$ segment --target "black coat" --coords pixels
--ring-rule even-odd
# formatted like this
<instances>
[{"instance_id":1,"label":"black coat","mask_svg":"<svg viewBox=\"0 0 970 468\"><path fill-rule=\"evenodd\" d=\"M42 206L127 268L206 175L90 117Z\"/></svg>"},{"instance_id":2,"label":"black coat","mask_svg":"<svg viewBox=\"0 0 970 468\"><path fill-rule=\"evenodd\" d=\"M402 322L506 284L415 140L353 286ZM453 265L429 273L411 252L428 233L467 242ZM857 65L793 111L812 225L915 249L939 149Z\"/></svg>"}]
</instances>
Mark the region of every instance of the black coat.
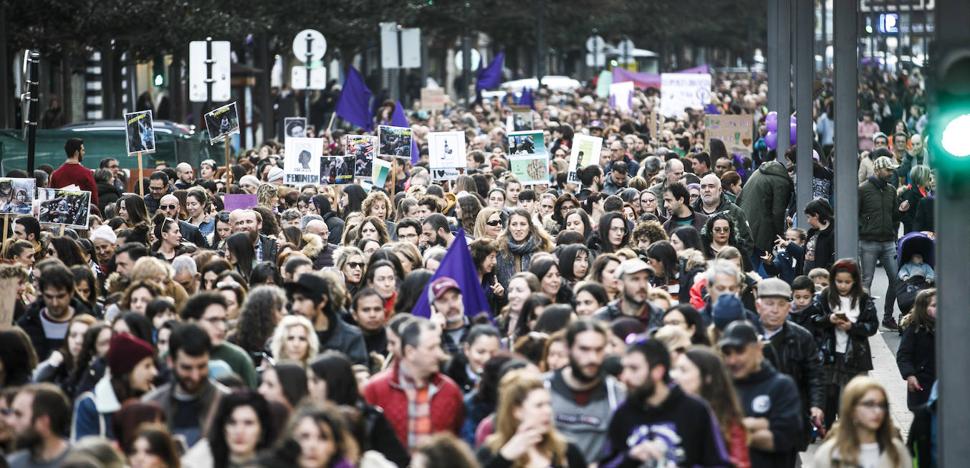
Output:
<instances>
[{"instance_id":1,"label":"black coat","mask_svg":"<svg viewBox=\"0 0 970 468\"><path fill-rule=\"evenodd\" d=\"M46 306L42 298L39 298L30 304L22 317L18 320L17 325L24 330L29 337L36 352L38 360L42 362L48 358L52 351L61 347L55 341L53 346L46 338L40 313ZM75 310L75 316L84 314L91 315L90 309L76 297L71 298L70 306ZM59 341L62 345L66 337L62 337Z\"/></svg>"},{"instance_id":2,"label":"black coat","mask_svg":"<svg viewBox=\"0 0 970 468\"><path fill-rule=\"evenodd\" d=\"M871 351L868 339L878 331L879 324L878 315L872 298L865 293L859 302L860 314L858 319L847 332L849 339L843 358L845 366L849 369L853 369L859 374L873 369ZM826 299L826 290L816 297L815 304L817 311L813 321L820 338L819 345L819 351L823 361L823 365L833 365L836 359L836 329L829 318L833 313Z\"/></svg>"},{"instance_id":3,"label":"black coat","mask_svg":"<svg viewBox=\"0 0 970 468\"><path fill-rule=\"evenodd\" d=\"M905 379L914 375L924 389L921 391L907 393L907 406L912 411L927 402L932 386L937 378L935 366L935 330L914 326L908 326L905 330L900 341L896 358L901 376Z\"/></svg>"},{"instance_id":4,"label":"black coat","mask_svg":"<svg viewBox=\"0 0 970 468\"><path fill-rule=\"evenodd\" d=\"M798 389L803 411L803 416L807 418L810 407L825 408L825 390L823 373L819 356L814 338L809 331L795 323L789 321L784 324L781 331L770 338L770 342L774 350L773 354L765 353L767 357L778 371L791 377L794 381ZM808 441L806 437L806 446Z\"/></svg>"},{"instance_id":5,"label":"black coat","mask_svg":"<svg viewBox=\"0 0 970 468\"><path fill-rule=\"evenodd\" d=\"M804 273L799 274L808 274L813 268L823 268L828 269L835 261L835 253L834 222L830 222L829 227L823 230L813 228L809 230L807 236L808 242L806 246L806 256L804 266ZM809 261L809 256L813 257Z\"/></svg>"},{"instance_id":6,"label":"black coat","mask_svg":"<svg viewBox=\"0 0 970 468\"><path fill-rule=\"evenodd\" d=\"M98 197L98 209L103 213L105 208L108 204L115 203L124 193L111 183L97 183Z\"/></svg>"},{"instance_id":7,"label":"black coat","mask_svg":"<svg viewBox=\"0 0 970 468\"><path fill-rule=\"evenodd\" d=\"M208 243L197 226L185 221L179 221L179 227L183 240L190 242L202 249L208 248Z\"/></svg>"}]
</instances>

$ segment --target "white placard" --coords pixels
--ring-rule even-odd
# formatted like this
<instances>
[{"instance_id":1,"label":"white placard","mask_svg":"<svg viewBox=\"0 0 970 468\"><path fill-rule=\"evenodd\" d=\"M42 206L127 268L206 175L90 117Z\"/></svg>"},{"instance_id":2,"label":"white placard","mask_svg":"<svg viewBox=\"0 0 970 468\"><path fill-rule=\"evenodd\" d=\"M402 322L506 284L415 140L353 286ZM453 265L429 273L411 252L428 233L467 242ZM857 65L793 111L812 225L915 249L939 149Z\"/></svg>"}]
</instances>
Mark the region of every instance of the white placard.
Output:
<instances>
[{"instance_id":1,"label":"white placard","mask_svg":"<svg viewBox=\"0 0 970 468\"><path fill-rule=\"evenodd\" d=\"M710 102L711 92L711 74L675 73L662 73L661 78L661 112L666 116L676 116L688 108L701 110Z\"/></svg>"},{"instance_id":2,"label":"white placard","mask_svg":"<svg viewBox=\"0 0 970 468\"><path fill-rule=\"evenodd\" d=\"M602 148L603 138L580 134L575 134L571 150L569 162L568 176L567 180L571 183L580 183L577 173L580 168L584 168L590 165L598 165Z\"/></svg>"},{"instance_id":3,"label":"white placard","mask_svg":"<svg viewBox=\"0 0 970 468\"><path fill-rule=\"evenodd\" d=\"M285 139L284 162L284 183L299 186L310 184L319 184L321 167L320 158L323 152L324 140L319 138L295 138L291 137Z\"/></svg>"},{"instance_id":4,"label":"white placard","mask_svg":"<svg viewBox=\"0 0 970 468\"><path fill-rule=\"evenodd\" d=\"M213 59L211 76L212 80L212 97L207 96L206 76L207 72L206 61L206 41L194 41L190 43L189 60L189 98L191 102L224 102L229 100L231 96L231 85L230 81L231 69L231 47L229 41L213 41L211 59Z\"/></svg>"},{"instance_id":5,"label":"white placard","mask_svg":"<svg viewBox=\"0 0 970 468\"><path fill-rule=\"evenodd\" d=\"M432 169L459 168L464 168L467 166L465 142L465 132L433 132L428 135L429 153L429 164Z\"/></svg>"},{"instance_id":6,"label":"white placard","mask_svg":"<svg viewBox=\"0 0 970 468\"><path fill-rule=\"evenodd\" d=\"M611 84L609 90L609 104L615 109L622 112L632 112L632 103L634 91L634 81L628 81L624 82Z\"/></svg>"},{"instance_id":7,"label":"white placard","mask_svg":"<svg viewBox=\"0 0 970 468\"><path fill-rule=\"evenodd\" d=\"M326 68L321 65L310 70L310 89L326 89L327 79ZM302 66L293 66L291 72L291 78L290 83L292 88L298 90L307 88L306 81L306 67Z\"/></svg>"}]
</instances>

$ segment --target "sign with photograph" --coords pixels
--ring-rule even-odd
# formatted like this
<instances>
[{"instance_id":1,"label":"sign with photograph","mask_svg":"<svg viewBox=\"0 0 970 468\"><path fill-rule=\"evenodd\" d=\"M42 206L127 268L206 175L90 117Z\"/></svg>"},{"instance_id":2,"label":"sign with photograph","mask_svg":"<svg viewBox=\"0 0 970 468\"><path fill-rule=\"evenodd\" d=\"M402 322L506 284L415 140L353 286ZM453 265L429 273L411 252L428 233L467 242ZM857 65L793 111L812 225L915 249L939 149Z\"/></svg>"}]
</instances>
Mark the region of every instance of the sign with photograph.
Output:
<instances>
[{"instance_id":1,"label":"sign with photograph","mask_svg":"<svg viewBox=\"0 0 970 468\"><path fill-rule=\"evenodd\" d=\"M512 132L508 134L510 172L524 185L549 184L549 156L544 144L544 136L542 131L531 130L527 131Z\"/></svg>"},{"instance_id":2,"label":"sign with photograph","mask_svg":"<svg viewBox=\"0 0 970 468\"><path fill-rule=\"evenodd\" d=\"M304 117L288 117L284 119L284 142L290 138L306 138L307 132L307 119Z\"/></svg>"},{"instance_id":3,"label":"sign with photograph","mask_svg":"<svg viewBox=\"0 0 970 468\"><path fill-rule=\"evenodd\" d=\"M298 186L319 184L320 169L320 158L323 152L324 140L319 138L304 138L290 137L285 140L284 159L284 183Z\"/></svg>"},{"instance_id":4,"label":"sign with photograph","mask_svg":"<svg viewBox=\"0 0 970 468\"><path fill-rule=\"evenodd\" d=\"M37 200L39 204L38 219L42 224L62 224L77 229L87 229L89 215L91 192L87 191L60 189L39 189L37 193Z\"/></svg>"},{"instance_id":5,"label":"sign with photograph","mask_svg":"<svg viewBox=\"0 0 970 468\"><path fill-rule=\"evenodd\" d=\"M711 95L711 75L704 73L662 73L661 78L661 113L665 116L676 116L688 109L702 110L710 101Z\"/></svg>"},{"instance_id":6,"label":"sign with photograph","mask_svg":"<svg viewBox=\"0 0 970 468\"><path fill-rule=\"evenodd\" d=\"M580 183L577 171L590 165L598 165L602 148L603 138L580 134L575 134L573 141L573 146L570 153L567 181L570 183Z\"/></svg>"},{"instance_id":7,"label":"sign with photograph","mask_svg":"<svg viewBox=\"0 0 970 468\"><path fill-rule=\"evenodd\" d=\"M32 209L36 186L36 179L30 178L0 178L0 213L18 215L31 215Z\"/></svg>"},{"instance_id":8,"label":"sign with photograph","mask_svg":"<svg viewBox=\"0 0 970 468\"><path fill-rule=\"evenodd\" d=\"M154 153L156 148L153 124L152 111L146 109L146 111L127 113L125 114L126 130L127 152L128 156L138 153Z\"/></svg>"},{"instance_id":9,"label":"sign with photograph","mask_svg":"<svg viewBox=\"0 0 970 468\"><path fill-rule=\"evenodd\" d=\"M373 172L373 162L378 150L378 137L371 135L347 135L345 145L347 153L355 156L354 173L355 177L371 177Z\"/></svg>"},{"instance_id":10,"label":"sign with photograph","mask_svg":"<svg viewBox=\"0 0 970 468\"><path fill-rule=\"evenodd\" d=\"M353 155L342 155L338 156L325 156L320 159L320 183L334 185L349 184L353 182L356 157Z\"/></svg>"},{"instance_id":11,"label":"sign with photograph","mask_svg":"<svg viewBox=\"0 0 970 468\"><path fill-rule=\"evenodd\" d=\"M237 110L235 101L232 103L215 109L205 115L205 124L210 137L210 144L225 141L231 134L239 132L239 122Z\"/></svg>"},{"instance_id":12,"label":"sign with photograph","mask_svg":"<svg viewBox=\"0 0 970 468\"><path fill-rule=\"evenodd\" d=\"M429 151L429 158L430 168L434 169L457 168L464 168L467 166L465 142L465 132L433 132L428 135Z\"/></svg>"},{"instance_id":13,"label":"sign with photograph","mask_svg":"<svg viewBox=\"0 0 970 468\"><path fill-rule=\"evenodd\" d=\"M508 134L509 150L509 154L543 154L547 153L544 143L544 136L542 131L529 130L531 131L526 131L512 132Z\"/></svg>"},{"instance_id":14,"label":"sign with photograph","mask_svg":"<svg viewBox=\"0 0 970 468\"><path fill-rule=\"evenodd\" d=\"M705 148L709 152L711 139L720 139L725 144L728 154L745 156L750 158L752 151L754 121L752 115L710 115L705 115Z\"/></svg>"},{"instance_id":15,"label":"sign with photograph","mask_svg":"<svg viewBox=\"0 0 970 468\"><path fill-rule=\"evenodd\" d=\"M378 155L383 156L401 158L411 160L411 149L412 129L408 127L382 126L379 129L380 150Z\"/></svg>"},{"instance_id":16,"label":"sign with photograph","mask_svg":"<svg viewBox=\"0 0 970 468\"><path fill-rule=\"evenodd\" d=\"M520 111L514 111L509 114L506 124L507 132L513 132L533 130L534 128L533 114L531 110L524 110Z\"/></svg>"}]
</instances>

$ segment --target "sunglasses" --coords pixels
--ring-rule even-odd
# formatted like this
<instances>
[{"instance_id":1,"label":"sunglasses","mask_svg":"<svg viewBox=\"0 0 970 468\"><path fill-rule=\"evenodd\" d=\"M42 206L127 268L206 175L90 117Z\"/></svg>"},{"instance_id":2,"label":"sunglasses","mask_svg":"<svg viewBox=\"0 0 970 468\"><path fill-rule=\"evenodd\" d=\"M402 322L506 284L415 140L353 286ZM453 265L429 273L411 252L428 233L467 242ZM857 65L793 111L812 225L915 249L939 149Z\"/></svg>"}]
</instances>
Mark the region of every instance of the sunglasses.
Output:
<instances>
[{"instance_id":1,"label":"sunglasses","mask_svg":"<svg viewBox=\"0 0 970 468\"><path fill-rule=\"evenodd\" d=\"M502 222L500 219L498 220L490 220L486 222L486 225L493 227L501 226Z\"/></svg>"},{"instance_id":2,"label":"sunglasses","mask_svg":"<svg viewBox=\"0 0 970 468\"><path fill-rule=\"evenodd\" d=\"M348 262L347 265L349 267L352 269L359 268L363 268L363 265L365 265L361 262Z\"/></svg>"},{"instance_id":3,"label":"sunglasses","mask_svg":"<svg viewBox=\"0 0 970 468\"><path fill-rule=\"evenodd\" d=\"M166 210L173 210L178 208L178 205L168 204L170 205L161 205L160 208Z\"/></svg>"}]
</instances>

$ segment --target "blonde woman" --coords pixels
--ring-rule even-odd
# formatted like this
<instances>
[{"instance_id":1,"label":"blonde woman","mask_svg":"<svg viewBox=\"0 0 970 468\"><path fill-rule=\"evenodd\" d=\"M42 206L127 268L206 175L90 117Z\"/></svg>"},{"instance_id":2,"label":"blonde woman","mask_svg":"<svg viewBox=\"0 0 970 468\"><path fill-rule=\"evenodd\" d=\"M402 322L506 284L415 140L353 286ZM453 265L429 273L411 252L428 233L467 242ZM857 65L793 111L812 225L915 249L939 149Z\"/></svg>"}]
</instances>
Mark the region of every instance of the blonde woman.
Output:
<instances>
[{"instance_id":1,"label":"blonde woman","mask_svg":"<svg viewBox=\"0 0 970 468\"><path fill-rule=\"evenodd\" d=\"M296 362L304 367L317 356L319 349L319 340L309 319L300 315L286 315L276 327L270 343L270 349L276 361L288 360Z\"/></svg>"},{"instance_id":2,"label":"blonde woman","mask_svg":"<svg viewBox=\"0 0 970 468\"><path fill-rule=\"evenodd\" d=\"M554 423L550 392L545 386L541 376L527 369L514 370L502 378L495 421L495 433L488 438L478 452L477 457L483 468L514 467L564 467L575 468L587 466L581 451L557 431Z\"/></svg>"},{"instance_id":3,"label":"blonde woman","mask_svg":"<svg viewBox=\"0 0 970 468\"><path fill-rule=\"evenodd\" d=\"M502 210L492 207L485 207L480 210L476 218L473 235L475 239L483 239L496 240L503 231L503 215Z\"/></svg>"},{"instance_id":4,"label":"blonde woman","mask_svg":"<svg viewBox=\"0 0 970 468\"><path fill-rule=\"evenodd\" d=\"M852 466L887 468L900 468L912 466L911 457L900 438L889 413L888 395L880 383L868 376L859 376L852 379L845 387L842 394L838 421L825 441L814 454L814 466L818 468Z\"/></svg>"}]
</instances>

